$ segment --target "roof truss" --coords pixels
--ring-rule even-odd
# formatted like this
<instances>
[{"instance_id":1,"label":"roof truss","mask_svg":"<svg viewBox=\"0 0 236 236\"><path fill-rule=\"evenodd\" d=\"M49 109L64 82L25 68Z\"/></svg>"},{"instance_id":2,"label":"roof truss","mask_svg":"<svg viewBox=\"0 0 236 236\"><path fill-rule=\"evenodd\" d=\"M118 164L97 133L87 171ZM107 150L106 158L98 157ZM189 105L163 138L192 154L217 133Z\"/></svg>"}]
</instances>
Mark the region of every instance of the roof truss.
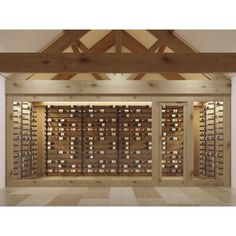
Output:
<instances>
[{"instance_id":1,"label":"roof truss","mask_svg":"<svg viewBox=\"0 0 236 236\"><path fill-rule=\"evenodd\" d=\"M193 62L195 59L195 66L199 66L199 62L196 61L197 57L199 60L199 55L194 56L192 55L197 53L191 47L174 35L172 31L168 30L149 30L147 31L157 38L157 41L149 48L147 48L141 43L127 32L123 30L112 30L94 45L90 48L87 48L80 39L90 30L65 30L61 36L41 51L42 55L35 53L30 55L39 57L39 61L34 56L33 61L27 65L36 66L33 62L38 63L38 65L42 69L21 69L17 69L16 66L8 70L8 72L16 70L16 71L49 72L53 71L58 72L62 72L51 78L54 80L69 80L74 77L77 73L90 72L95 79L100 80L105 80L109 79L107 75L100 73L115 72L131 73L138 72L143 72L141 73L131 75L128 79L138 80L142 79L145 73L160 73L166 80L185 80L178 72L194 72L198 73L219 71L219 68L215 70L213 65L208 65L208 67L200 71L187 63L186 66L189 68L184 70L176 61L177 65L169 65L170 68L165 67L168 63L162 60L164 59L173 60L173 58L183 61L178 55L166 55L162 54L167 46L168 47L175 52L184 52L189 59ZM152 60L158 60L150 63L161 63L154 69L147 65L147 69L134 69L135 65L131 65L132 68L127 68L121 60L125 59L129 59L131 63L134 63L134 59L135 53L141 53L146 55L144 56L153 55ZM67 69L67 58L71 58L76 61L79 58L85 58L91 60L89 65L92 66L90 71L84 67L85 63L79 63L80 68ZM113 68L109 69L102 68L98 69L94 63L98 63L97 58L102 59L100 62L106 63L109 57L112 63L120 63L121 67L111 64ZM6 71L8 67L4 63L3 59L9 58L10 54L6 55L0 53L0 60L3 64L0 65L0 71ZM95 56L99 53L104 53L115 45L115 55L103 55ZM69 47L71 47L75 55L63 55L59 54ZM122 51L122 45L131 51L131 55L121 55ZM27 53L22 55L25 64L20 66L26 66L27 64L27 58L30 59L30 57ZM40 65L41 61L40 60L46 57L48 58L48 62L43 65ZM11 63L20 55L11 54ZM56 53L58 58L57 63L54 63L54 61ZM226 68L220 71L229 71ZM207 59L208 55L205 54L204 58ZM232 55L227 59L232 60ZM64 65L64 70L59 68ZM218 57L225 56L227 55L218 55ZM51 68L52 64L56 68ZM225 78L222 74L220 78ZM75 64L75 61L74 62L70 64ZM219 78L219 73L217 77Z\"/></svg>"}]
</instances>

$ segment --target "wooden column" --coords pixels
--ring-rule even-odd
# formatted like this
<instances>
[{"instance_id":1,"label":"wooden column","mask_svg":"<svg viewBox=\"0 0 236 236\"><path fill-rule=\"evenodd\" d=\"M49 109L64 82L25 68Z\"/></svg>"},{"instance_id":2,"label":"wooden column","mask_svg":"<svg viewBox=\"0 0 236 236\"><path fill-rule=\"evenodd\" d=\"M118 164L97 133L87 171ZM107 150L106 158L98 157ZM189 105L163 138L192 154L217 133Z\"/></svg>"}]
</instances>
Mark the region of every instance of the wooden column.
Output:
<instances>
[{"instance_id":1,"label":"wooden column","mask_svg":"<svg viewBox=\"0 0 236 236\"><path fill-rule=\"evenodd\" d=\"M187 106L184 107L184 117L185 115L184 122L185 120L184 127L184 136L185 134L184 140L185 144L184 145L184 183L188 186L192 186L193 184L194 164L194 139L193 116L193 103L192 99L189 99Z\"/></svg>"},{"instance_id":2,"label":"wooden column","mask_svg":"<svg viewBox=\"0 0 236 236\"><path fill-rule=\"evenodd\" d=\"M37 119L37 157L38 169L37 167L38 177L44 176L45 174L45 152L44 154L45 146L45 107L41 106L35 106L34 109L38 112L36 113Z\"/></svg>"},{"instance_id":3,"label":"wooden column","mask_svg":"<svg viewBox=\"0 0 236 236\"><path fill-rule=\"evenodd\" d=\"M231 101L230 97L225 97L224 100L224 112L223 110L224 116L223 126L224 144L224 152L223 150L224 160L223 168L224 174L224 178L223 185L226 186L230 186L231 182ZM232 120L233 122L235 121L233 120Z\"/></svg>"},{"instance_id":4,"label":"wooden column","mask_svg":"<svg viewBox=\"0 0 236 236\"><path fill-rule=\"evenodd\" d=\"M159 113L158 104L156 100L152 102L152 176L153 184L156 186L158 186L160 182L161 174L159 166L160 166L160 158L159 151L160 147L159 142L159 129L160 129L158 124L160 123L159 120Z\"/></svg>"}]
</instances>

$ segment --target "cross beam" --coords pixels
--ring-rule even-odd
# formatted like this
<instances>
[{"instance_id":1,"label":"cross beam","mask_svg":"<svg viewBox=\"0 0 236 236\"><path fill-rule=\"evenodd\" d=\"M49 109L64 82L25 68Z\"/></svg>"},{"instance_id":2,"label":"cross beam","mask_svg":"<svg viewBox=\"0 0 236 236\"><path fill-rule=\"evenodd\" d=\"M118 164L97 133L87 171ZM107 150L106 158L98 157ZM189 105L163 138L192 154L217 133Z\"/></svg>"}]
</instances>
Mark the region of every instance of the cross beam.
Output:
<instances>
[{"instance_id":1,"label":"cross beam","mask_svg":"<svg viewBox=\"0 0 236 236\"><path fill-rule=\"evenodd\" d=\"M175 72L182 73L198 73L221 72L236 72L236 53L164 53L158 54L136 53L83 53L79 54L63 53L0 53L0 72L42 73L72 72L83 73L134 73L138 72L145 73Z\"/></svg>"}]
</instances>

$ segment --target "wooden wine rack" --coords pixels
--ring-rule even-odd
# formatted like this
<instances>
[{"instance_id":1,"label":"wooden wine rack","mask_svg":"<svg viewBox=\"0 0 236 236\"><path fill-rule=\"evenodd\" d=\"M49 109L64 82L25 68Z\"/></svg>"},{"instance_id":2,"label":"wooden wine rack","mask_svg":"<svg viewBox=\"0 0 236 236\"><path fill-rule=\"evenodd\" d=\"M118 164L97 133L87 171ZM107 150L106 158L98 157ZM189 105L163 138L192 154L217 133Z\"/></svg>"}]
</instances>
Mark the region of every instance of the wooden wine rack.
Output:
<instances>
[{"instance_id":1,"label":"wooden wine rack","mask_svg":"<svg viewBox=\"0 0 236 236\"><path fill-rule=\"evenodd\" d=\"M162 122L162 143L161 147L162 151L162 176L183 176L183 147L184 131L183 120L184 118L183 111L184 113L183 106L163 105L161 106L162 112L161 110Z\"/></svg>"},{"instance_id":2,"label":"wooden wine rack","mask_svg":"<svg viewBox=\"0 0 236 236\"><path fill-rule=\"evenodd\" d=\"M15 178L20 179L37 177L37 145L36 118L34 109L32 107L31 103L25 102L14 102L13 105L13 174Z\"/></svg>"},{"instance_id":3,"label":"wooden wine rack","mask_svg":"<svg viewBox=\"0 0 236 236\"><path fill-rule=\"evenodd\" d=\"M82 150L82 136L81 138L82 130L82 111L81 107L75 106L46 106L46 134L45 138L46 142L46 175L80 175L82 167L82 160L81 156Z\"/></svg>"},{"instance_id":4,"label":"wooden wine rack","mask_svg":"<svg viewBox=\"0 0 236 236\"><path fill-rule=\"evenodd\" d=\"M118 116L119 132L119 171L120 175L143 175L150 176L152 171L152 149L152 121L151 108L148 106L145 107L141 106L124 106L119 108Z\"/></svg>"},{"instance_id":5,"label":"wooden wine rack","mask_svg":"<svg viewBox=\"0 0 236 236\"><path fill-rule=\"evenodd\" d=\"M73 175L96 176L102 175L111 176L121 175L126 176L132 175L147 176L151 175L152 160L151 143L152 138L151 127L151 107L147 106L115 106L46 106L46 174L50 176L53 175Z\"/></svg>"},{"instance_id":6,"label":"wooden wine rack","mask_svg":"<svg viewBox=\"0 0 236 236\"><path fill-rule=\"evenodd\" d=\"M223 102L209 102L204 105L202 110L200 113L200 176L208 178L215 178L218 176L223 176Z\"/></svg>"},{"instance_id":7,"label":"wooden wine rack","mask_svg":"<svg viewBox=\"0 0 236 236\"><path fill-rule=\"evenodd\" d=\"M87 107L82 107L83 111L83 159L84 157L83 166L83 175L117 175L117 162L118 164L117 155L118 150L117 145L117 108L114 106L85 106Z\"/></svg>"}]
</instances>

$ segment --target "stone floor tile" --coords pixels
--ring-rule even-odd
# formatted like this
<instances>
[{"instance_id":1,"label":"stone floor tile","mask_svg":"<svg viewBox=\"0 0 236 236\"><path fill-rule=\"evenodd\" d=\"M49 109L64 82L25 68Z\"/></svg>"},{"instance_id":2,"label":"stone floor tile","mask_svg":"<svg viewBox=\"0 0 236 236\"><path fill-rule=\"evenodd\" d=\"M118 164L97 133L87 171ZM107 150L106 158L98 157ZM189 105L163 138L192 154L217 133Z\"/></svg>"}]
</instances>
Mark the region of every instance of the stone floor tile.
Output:
<instances>
[{"instance_id":1,"label":"stone floor tile","mask_svg":"<svg viewBox=\"0 0 236 236\"><path fill-rule=\"evenodd\" d=\"M77 194L60 194L58 195L47 204L49 206L77 206L82 197L81 195Z\"/></svg>"},{"instance_id":2,"label":"stone floor tile","mask_svg":"<svg viewBox=\"0 0 236 236\"><path fill-rule=\"evenodd\" d=\"M161 197L159 193L158 193L154 187L133 187L133 190L136 198L159 198Z\"/></svg>"}]
</instances>

